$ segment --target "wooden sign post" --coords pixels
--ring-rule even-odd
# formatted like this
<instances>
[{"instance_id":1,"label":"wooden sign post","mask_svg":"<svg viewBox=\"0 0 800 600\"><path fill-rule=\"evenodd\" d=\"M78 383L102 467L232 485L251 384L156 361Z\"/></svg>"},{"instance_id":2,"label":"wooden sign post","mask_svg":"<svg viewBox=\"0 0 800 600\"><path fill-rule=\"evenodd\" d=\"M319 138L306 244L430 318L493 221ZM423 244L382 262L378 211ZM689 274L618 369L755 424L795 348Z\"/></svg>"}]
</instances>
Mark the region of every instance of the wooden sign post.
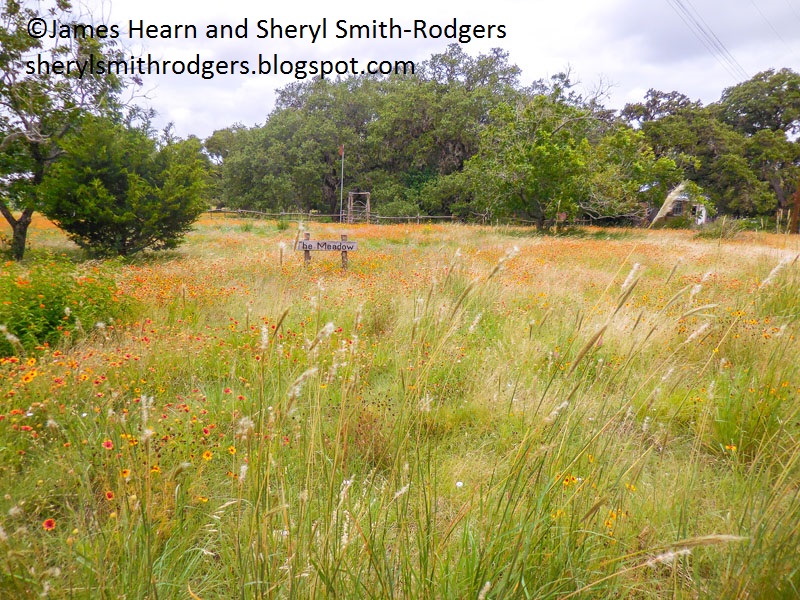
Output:
<instances>
[{"instance_id":1,"label":"wooden sign post","mask_svg":"<svg viewBox=\"0 0 800 600\"><path fill-rule=\"evenodd\" d=\"M310 240L310 232L304 232L304 239L297 242L296 250L304 250L304 263L306 266L310 263L311 257L311 251L340 251L342 260L342 269L347 271L348 265L348 252L357 250L357 242L348 241L346 234L341 234L341 241L332 241Z\"/></svg>"}]
</instances>

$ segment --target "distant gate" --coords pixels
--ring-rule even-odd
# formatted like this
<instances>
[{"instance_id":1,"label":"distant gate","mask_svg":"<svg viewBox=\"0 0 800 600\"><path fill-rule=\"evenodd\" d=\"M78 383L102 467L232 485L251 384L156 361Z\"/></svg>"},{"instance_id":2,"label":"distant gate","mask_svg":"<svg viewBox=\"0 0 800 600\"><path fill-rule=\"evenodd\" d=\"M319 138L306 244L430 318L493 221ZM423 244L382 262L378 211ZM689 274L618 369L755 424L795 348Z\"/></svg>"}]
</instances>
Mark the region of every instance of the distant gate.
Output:
<instances>
[{"instance_id":1,"label":"distant gate","mask_svg":"<svg viewBox=\"0 0 800 600\"><path fill-rule=\"evenodd\" d=\"M348 192L348 200L346 218L346 223L355 223L362 222L369 223L371 210L370 201L371 196L369 192Z\"/></svg>"}]
</instances>

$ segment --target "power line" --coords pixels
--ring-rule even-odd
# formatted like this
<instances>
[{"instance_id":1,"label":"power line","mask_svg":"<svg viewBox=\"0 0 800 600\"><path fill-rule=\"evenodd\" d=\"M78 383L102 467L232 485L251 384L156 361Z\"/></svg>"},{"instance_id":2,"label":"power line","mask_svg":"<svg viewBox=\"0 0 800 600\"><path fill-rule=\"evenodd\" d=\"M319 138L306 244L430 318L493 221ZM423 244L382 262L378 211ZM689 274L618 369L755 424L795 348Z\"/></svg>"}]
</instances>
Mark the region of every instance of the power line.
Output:
<instances>
[{"instance_id":1,"label":"power line","mask_svg":"<svg viewBox=\"0 0 800 600\"><path fill-rule=\"evenodd\" d=\"M799 21L800 21L800 13L796 7L788 0L785 0L786 3L792 11Z\"/></svg>"},{"instance_id":2,"label":"power line","mask_svg":"<svg viewBox=\"0 0 800 600\"><path fill-rule=\"evenodd\" d=\"M668 0L671 6L695 36L718 61L735 80L745 80L749 78L748 74L697 11L691 3L691 0L686 0L692 10L687 7L682 0Z\"/></svg>"},{"instance_id":3,"label":"power line","mask_svg":"<svg viewBox=\"0 0 800 600\"><path fill-rule=\"evenodd\" d=\"M750 0L750 2L759 14L764 22L766 23L776 36L786 47L793 55L797 59L797 54L794 50L784 38L781 34L773 25L759 7L754 0Z\"/></svg>"},{"instance_id":4,"label":"power line","mask_svg":"<svg viewBox=\"0 0 800 600\"><path fill-rule=\"evenodd\" d=\"M739 73L743 75L745 79L749 77L749 75L746 71L729 51L725 45L714 32L696 8L692 3L692 0L686 0L686 1L695 13L697 15L707 31L709 32L716 44L721 50L723 54L735 67Z\"/></svg>"},{"instance_id":5,"label":"power line","mask_svg":"<svg viewBox=\"0 0 800 600\"><path fill-rule=\"evenodd\" d=\"M727 62L731 65L735 72L740 78L745 79L749 78L748 74L728 50L727 48L696 9L690 0L685 0L691 8L695 16L691 18L706 38L710 40L712 44L723 58ZM683 0L676 0L679 4L683 5Z\"/></svg>"}]
</instances>

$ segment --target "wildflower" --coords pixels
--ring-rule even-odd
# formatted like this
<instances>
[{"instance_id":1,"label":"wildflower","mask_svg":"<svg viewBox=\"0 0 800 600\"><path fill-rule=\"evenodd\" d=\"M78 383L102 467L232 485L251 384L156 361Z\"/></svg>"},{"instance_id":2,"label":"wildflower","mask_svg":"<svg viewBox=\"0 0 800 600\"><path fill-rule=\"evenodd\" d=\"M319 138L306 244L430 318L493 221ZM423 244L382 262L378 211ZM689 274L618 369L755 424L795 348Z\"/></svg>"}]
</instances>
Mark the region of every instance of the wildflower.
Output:
<instances>
[{"instance_id":1,"label":"wildflower","mask_svg":"<svg viewBox=\"0 0 800 600\"><path fill-rule=\"evenodd\" d=\"M42 524L43 529L47 531L51 531L55 529L56 525L56 521L52 518L47 518Z\"/></svg>"},{"instance_id":2,"label":"wildflower","mask_svg":"<svg viewBox=\"0 0 800 600\"><path fill-rule=\"evenodd\" d=\"M120 474L124 479L128 479L130 477L131 473L130 469L129 469L126 468L121 470Z\"/></svg>"},{"instance_id":3,"label":"wildflower","mask_svg":"<svg viewBox=\"0 0 800 600\"><path fill-rule=\"evenodd\" d=\"M236 448L233 446L229 446L228 449L228 453L232 455L235 455L236 453Z\"/></svg>"},{"instance_id":4,"label":"wildflower","mask_svg":"<svg viewBox=\"0 0 800 600\"><path fill-rule=\"evenodd\" d=\"M457 481L455 485L456 487L456 488L460 489L463 487L464 483L461 481Z\"/></svg>"},{"instance_id":5,"label":"wildflower","mask_svg":"<svg viewBox=\"0 0 800 600\"><path fill-rule=\"evenodd\" d=\"M625 485L626 489L630 492L635 492L636 490L635 484L627 483Z\"/></svg>"},{"instance_id":6,"label":"wildflower","mask_svg":"<svg viewBox=\"0 0 800 600\"><path fill-rule=\"evenodd\" d=\"M109 490L105 492L105 496L106 500L111 501L115 498L115 495L113 491Z\"/></svg>"},{"instance_id":7,"label":"wildflower","mask_svg":"<svg viewBox=\"0 0 800 600\"><path fill-rule=\"evenodd\" d=\"M104 449L108 450L112 450L114 447L113 441L109 439L105 439L101 444Z\"/></svg>"},{"instance_id":8,"label":"wildflower","mask_svg":"<svg viewBox=\"0 0 800 600\"><path fill-rule=\"evenodd\" d=\"M156 464L151 467L151 473L157 474L161 472L160 466Z\"/></svg>"},{"instance_id":9,"label":"wildflower","mask_svg":"<svg viewBox=\"0 0 800 600\"><path fill-rule=\"evenodd\" d=\"M202 503L207 503L209 499L208 497L203 496L199 496L198 495L197 500Z\"/></svg>"},{"instance_id":10,"label":"wildflower","mask_svg":"<svg viewBox=\"0 0 800 600\"><path fill-rule=\"evenodd\" d=\"M213 457L213 453L209 450L206 450L202 455L202 459L206 461L211 461Z\"/></svg>"},{"instance_id":11,"label":"wildflower","mask_svg":"<svg viewBox=\"0 0 800 600\"><path fill-rule=\"evenodd\" d=\"M243 481L246 476L248 469L248 465L243 463L240 467L239 474L239 481Z\"/></svg>"},{"instance_id":12,"label":"wildflower","mask_svg":"<svg viewBox=\"0 0 800 600\"><path fill-rule=\"evenodd\" d=\"M737 446L734 444L728 444L724 446L726 450L732 453L735 453L737 449Z\"/></svg>"}]
</instances>

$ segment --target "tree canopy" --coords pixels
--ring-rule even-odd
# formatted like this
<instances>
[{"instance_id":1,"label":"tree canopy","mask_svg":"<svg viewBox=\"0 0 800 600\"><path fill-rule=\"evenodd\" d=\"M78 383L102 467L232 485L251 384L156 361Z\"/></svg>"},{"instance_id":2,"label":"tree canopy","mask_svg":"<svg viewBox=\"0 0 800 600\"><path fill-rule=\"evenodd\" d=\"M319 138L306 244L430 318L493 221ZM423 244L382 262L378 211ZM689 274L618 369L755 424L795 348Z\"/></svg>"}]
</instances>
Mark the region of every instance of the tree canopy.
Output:
<instances>
[{"instance_id":1,"label":"tree canopy","mask_svg":"<svg viewBox=\"0 0 800 600\"><path fill-rule=\"evenodd\" d=\"M79 60L91 54L109 56L119 51L110 39L76 37L45 48L41 40L28 35L26 27L29 20L35 17L46 17L64 23L74 22L71 4L68 0L59 0L50 6L36 3L35 8L13 0L7 0L0 10L0 132L0 211L13 229L12 255L19 260L24 254L28 226L40 200L39 188L48 170L64 153L59 141L72 130L83 114L107 114L119 110L119 95L124 83L114 75L93 76L88 74L82 77L53 72L30 74L22 65L33 52L45 53L52 60L69 58Z\"/></svg>"},{"instance_id":2,"label":"tree canopy","mask_svg":"<svg viewBox=\"0 0 800 600\"><path fill-rule=\"evenodd\" d=\"M205 194L207 161L197 138L170 142L159 148L147 132L117 123L105 118L85 117L77 131L60 141L65 154L49 171L42 185L42 210L80 246L96 254L106 255L113 254L126 256L146 249L156 250L175 247L200 213L208 208Z\"/></svg>"},{"instance_id":3,"label":"tree canopy","mask_svg":"<svg viewBox=\"0 0 800 600\"><path fill-rule=\"evenodd\" d=\"M335 215L339 209L339 146L345 147L345 186L351 191L370 191L377 212L386 203L385 213L420 211L427 214L526 218L541 226L563 216L603 221L640 220L662 203L669 189L682 180L717 213L741 216L768 215L792 209L792 199L800 181L800 145L794 136L800 129L799 75L788 69L764 72L723 92L720 101L706 106L677 91L649 90L641 102L629 104L617 113L603 106L601 94L582 96L567 71L522 87L518 69L500 49L472 58L456 45L426 61L415 75L313 81L291 84L279 91L276 107L263 125L251 128L235 127L219 130L206 140L207 151L219 164L219 204L263 211L314 210Z\"/></svg>"}]
</instances>

